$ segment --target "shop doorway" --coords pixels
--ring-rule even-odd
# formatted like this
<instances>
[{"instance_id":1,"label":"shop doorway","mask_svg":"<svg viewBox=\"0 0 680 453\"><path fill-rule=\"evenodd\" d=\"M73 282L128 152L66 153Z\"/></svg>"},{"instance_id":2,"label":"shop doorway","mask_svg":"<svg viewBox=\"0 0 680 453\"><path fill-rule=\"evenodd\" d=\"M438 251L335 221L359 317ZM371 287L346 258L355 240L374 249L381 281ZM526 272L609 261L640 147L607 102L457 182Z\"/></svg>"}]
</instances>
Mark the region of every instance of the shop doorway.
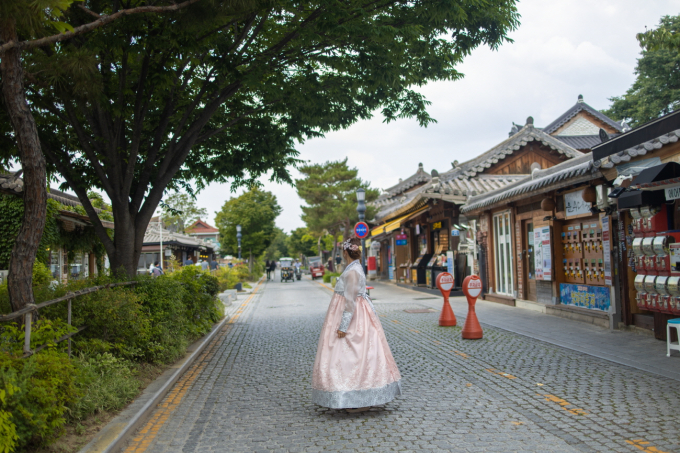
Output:
<instances>
[{"instance_id":1,"label":"shop doorway","mask_svg":"<svg viewBox=\"0 0 680 453\"><path fill-rule=\"evenodd\" d=\"M523 242L522 247L523 251L522 256L523 282L524 292L523 299L531 301L537 301L535 267L535 251L534 228L533 221L529 220L526 220L522 222L523 224Z\"/></svg>"},{"instance_id":2,"label":"shop doorway","mask_svg":"<svg viewBox=\"0 0 680 453\"><path fill-rule=\"evenodd\" d=\"M514 281L512 257L512 249L513 251L510 211L505 212L494 215L493 219L494 235L494 252L496 291L497 293L514 297Z\"/></svg>"}]
</instances>

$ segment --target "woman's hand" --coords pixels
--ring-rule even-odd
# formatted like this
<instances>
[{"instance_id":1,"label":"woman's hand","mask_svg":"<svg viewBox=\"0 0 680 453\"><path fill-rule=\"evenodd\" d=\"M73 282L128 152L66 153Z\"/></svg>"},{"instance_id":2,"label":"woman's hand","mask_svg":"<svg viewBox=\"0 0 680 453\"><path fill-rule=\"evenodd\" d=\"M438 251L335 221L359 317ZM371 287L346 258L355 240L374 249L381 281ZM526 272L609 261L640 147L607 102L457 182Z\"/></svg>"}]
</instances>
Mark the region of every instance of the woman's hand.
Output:
<instances>
[{"instance_id":1,"label":"woman's hand","mask_svg":"<svg viewBox=\"0 0 680 453\"><path fill-rule=\"evenodd\" d=\"M346 333L339 330L337 331L338 337L339 338L344 338L346 335Z\"/></svg>"}]
</instances>

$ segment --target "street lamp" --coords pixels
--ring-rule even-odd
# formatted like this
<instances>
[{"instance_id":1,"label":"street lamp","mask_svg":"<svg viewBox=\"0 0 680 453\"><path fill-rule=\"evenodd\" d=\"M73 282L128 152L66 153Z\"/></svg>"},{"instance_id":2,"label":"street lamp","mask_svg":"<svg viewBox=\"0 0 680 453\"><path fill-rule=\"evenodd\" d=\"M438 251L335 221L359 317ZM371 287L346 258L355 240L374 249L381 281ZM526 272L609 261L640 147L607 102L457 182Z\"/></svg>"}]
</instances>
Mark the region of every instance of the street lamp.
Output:
<instances>
[{"instance_id":1,"label":"street lamp","mask_svg":"<svg viewBox=\"0 0 680 453\"><path fill-rule=\"evenodd\" d=\"M240 261L241 257L241 240L242 236L241 231L241 225L236 225L236 229L237 233L236 235L238 243L238 258Z\"/></svg>"},{"instance_id":2,"label":"street lamp","mask_svg":"<svg viewBox=\"0 0 680 453\"><path fill-rule=\"evenodd\" d=\"M366 207L365 200L365 191L362 187L356 190L357 202L358 202L357 209L358 216L360 222L363 222L365 218ZM362 263L361 263L365 273L366 272L365 259L366 249L365 244L365 240L363 237L361 240L362 249L362 253L361 257Z\"/></svg>"}]
</instances>

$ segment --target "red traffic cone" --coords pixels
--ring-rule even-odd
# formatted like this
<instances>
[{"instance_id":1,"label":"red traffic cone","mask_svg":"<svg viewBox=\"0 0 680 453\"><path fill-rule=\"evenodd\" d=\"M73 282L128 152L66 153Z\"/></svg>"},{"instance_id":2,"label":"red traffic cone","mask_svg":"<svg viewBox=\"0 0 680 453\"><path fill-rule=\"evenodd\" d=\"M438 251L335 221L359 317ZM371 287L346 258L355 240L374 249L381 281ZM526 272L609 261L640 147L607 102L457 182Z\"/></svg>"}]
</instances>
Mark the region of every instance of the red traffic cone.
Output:
<instances>
[{"instance_id":1,"label":"red traffic cone","mask_svg":"<svg viewBox=\"0 0 680 453\"><path fill-rule=\"evenodd\" d=\"M477 299L481 293L482 287L482 281L475 275L467 276L463 283L463 290L468 302L468 313L462 332L462 339L483 339L483 332L475 311L475 305Z\"/></svg>"},{"instance_id":2,"label":"red traffic cone","mask_svg":"<svg viewBox=\"0 0 680 453\"><path fill-rule=\"evenodd\" d=\"M444 298L444 303L439 320L439 326L457 326L457 321L449 301L449 295L454 283L454 279L452 275L446 272L443 272L438 275L436 279L436 285L440 290Z\"/></svg>"}]
</instances>

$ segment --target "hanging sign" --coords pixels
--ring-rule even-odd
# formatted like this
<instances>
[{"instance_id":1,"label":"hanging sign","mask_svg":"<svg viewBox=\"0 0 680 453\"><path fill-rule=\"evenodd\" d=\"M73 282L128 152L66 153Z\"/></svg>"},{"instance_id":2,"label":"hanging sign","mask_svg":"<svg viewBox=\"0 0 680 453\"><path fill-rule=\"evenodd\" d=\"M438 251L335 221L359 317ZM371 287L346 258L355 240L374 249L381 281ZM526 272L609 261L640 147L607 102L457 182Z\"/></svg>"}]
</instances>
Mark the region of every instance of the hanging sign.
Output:
<instances>
[{"instance_id":1,"label":"hanging sign","mask_svg":"<svg viewBox=\"0 0 680 453\"><path fill-rule=\"evenodd\" d=\"M402 246L407 245L407 239L409 237L405 234L397 234L396 236L395 234L396 244L398 246Z\"/></svg>"},{"instance_id":2,"label":"hanging sign","mask_svg":"<svg viewBox=\"0 0 680 453\"><path fill-rule=\"evenodd\" d=\"M609 216L604 216L602 219L602 242L603 248L604 268L604 281L605 285L609 286L613 285L612 279L611 264L610 231L610 227Z\"/></svg>"},{"instance_id":3,"label":"hanging sign","mask_svg":"<svg viewBox=\"0 0 680 453\"><path fill-rule=\"evenodd\" d=\"M460 236L460 231L457 229L452 229L451 231L451 235L454 236Z\"/></svg>"},{"instance_id":4,"label":"hanging sign","mask_svg":"<svg viewBox=\"0 0 680 453\"><path fill-rule=\"evenodd\" d=\"M570 218L585 215L590 215L592 204L583 200L583 194L585 189L564 193L564 202L566 218Z\"/></svg>"},{"instance_id":5,"label":"hanging sign","mask_svg":"<svg viewBox=\"0 0 680 453\"><path fill-rule=\"evenodd\" d=\"M355 225L354 230L355 234L357 238L363 239L367 237L369 233L369 229L368 225L364 222L359 222Z\"/></svg>"},{"instance_id":6,"label":"hanging sign","mask_svg":"<svg viewBox=\"0 0 680 453\"><path fill-rule=\"evenodd\" d=\"M451 275L455 275L454 272L454 267L453 262L454 256L453 251L448 251L446 252L447 256L447 272L451 274Z\"/></svg>"}]
</instances>

